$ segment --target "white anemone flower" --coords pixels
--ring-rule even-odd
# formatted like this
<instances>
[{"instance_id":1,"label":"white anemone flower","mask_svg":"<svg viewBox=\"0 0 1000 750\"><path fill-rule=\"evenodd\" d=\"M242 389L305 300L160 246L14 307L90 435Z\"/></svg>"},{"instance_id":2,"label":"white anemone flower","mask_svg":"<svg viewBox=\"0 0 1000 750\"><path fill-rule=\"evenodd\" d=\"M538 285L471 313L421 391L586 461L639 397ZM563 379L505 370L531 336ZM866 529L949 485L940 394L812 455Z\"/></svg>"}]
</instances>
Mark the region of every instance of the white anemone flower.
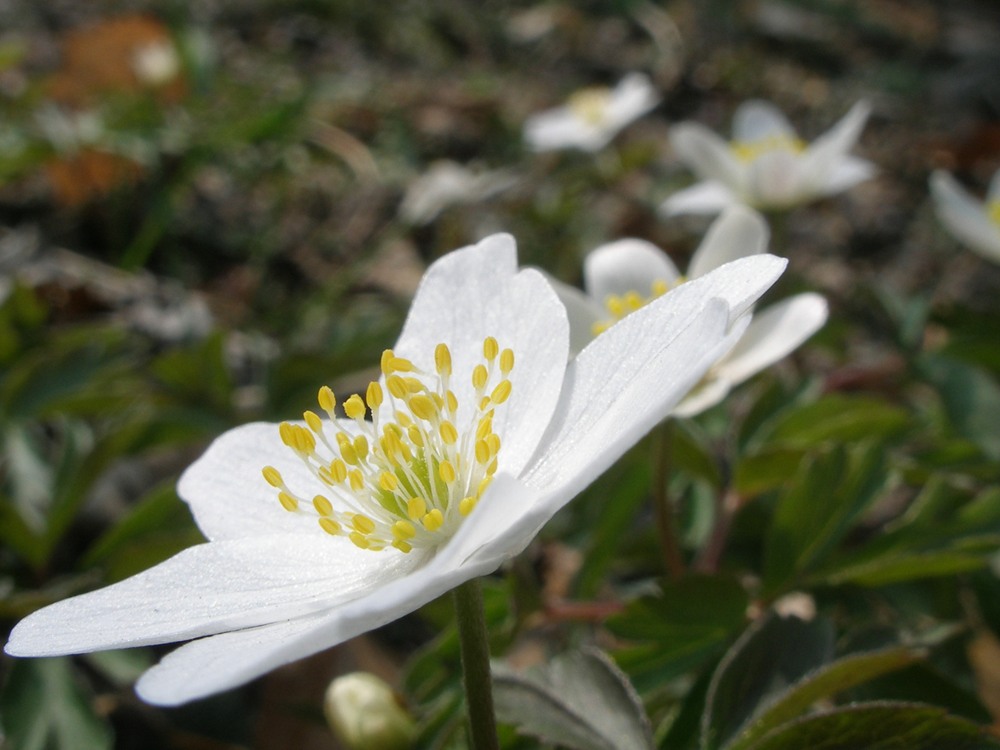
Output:
<instances>
[{"instance_id":1,"label":"white anemone flower","mask_svg":"<svg viewBox=\"0 0 1000 750\"><path fill-rule=\"evenodd\" d=\"M623 239L601 246L589 253L584 262L584 292L554 280L554 286L567 308L571 329L571 350L581 350L595 337L614 332L618 322L663 296L670 296L689 279L699 278L736 259L765 253L768 240L768 228L762 217L755 210L733 205L715 220L692 257L686 274L682 275L667 255L653 244L641 239ZM722 401L732 388L781 359L797 348L825 323L828 314L826 300L816 293L803 293L791 297L754 314L745 332L732 349L716 362L672 412L676 416L693 416Z\"/></svg>"},{"instance_id":2,"label":"white anemone flower","mask_svg":"<svg viewBox=\"0 0 1000 750\"><path fill-rule=\"evenodd\" d=\"M623 78L615 88L597 87L583 89L572 94L565 105L539 113L528 118L524 126L524 138L533 151L547 151L563 149L578 149L590 152L600 151L623 128L651 110L659 103L660 98L648 77L640 73L631 73Z\"/></svg>"},{"instance_id":3,"label":"white anemone flower","mask_svg":"<svg viewBox=\"0 0 1000 750\"><path fill-rule=\"evenodd\" d=\"M496 235L448 255L428 267L396 346L382 356L382 378L343 402L341 418L329 388L319 389L320 415L310 410L297 422L247 424L224 433L181 477L178 490L208 540L122 582L45 607L24 619L13 630L5 651L16 656L46 656L190 640L144 674L135 689L149 703L175 705L240 685L278 666L335 645L406 614L468 580L488 573L525 548L544 523L658 423L743 331L743 314L783 270L786 261L765 255L732 263L635 313L570 360L566 310L539 271L517 268L515 243L509 235Z\"/></svg>"},{"instance_id":4,"label":"white anemone flower","mask_svg":"<svg viewBox=\"0 0 1000 750\"><path fill-rule=\"evenodd\" d=\"M506 171L477 171L448 160L433 162L424 174L414 180L407 189L399 208L400 215L407 221L416 225L423 225L431 222L444 210L453 205L466 205L489 199L513 186L517 178Z\"/></svg>"},{"instance_id":5,"label":"white anemone flower","mask_svg":"<svg viewBox=\"0 0 1000 750\"><path fill-rule=\"evenodd\" d=\"M809 145L800 139L784 115L769 102L751 100L741 105L734 115L733 140L728 143L706 127L692 122L683 122L670 129L670 141L678 158L704 181L674 194L663 203L662 210L668 215L691 213L715 213L733 203L741 203L761 210L780 210L841 192L874 175L875 169L871 163L848 153L857 141L871 109L866 102L859 102L831 129Z\"/></svg>"},{"instance_id":6,"label":"white anemone flower","mask_svg":"<svg viewBox=\"0 0 1000 750\"><path fill-rule=\"evenodd\" d=\"M970 194L948 173L936 170L931 176L930 187L939 219L955 237L986 259L1000 264L1000 169L994 174L988 189L985 202L979 200Z\"/></svg>"}]
</instances>

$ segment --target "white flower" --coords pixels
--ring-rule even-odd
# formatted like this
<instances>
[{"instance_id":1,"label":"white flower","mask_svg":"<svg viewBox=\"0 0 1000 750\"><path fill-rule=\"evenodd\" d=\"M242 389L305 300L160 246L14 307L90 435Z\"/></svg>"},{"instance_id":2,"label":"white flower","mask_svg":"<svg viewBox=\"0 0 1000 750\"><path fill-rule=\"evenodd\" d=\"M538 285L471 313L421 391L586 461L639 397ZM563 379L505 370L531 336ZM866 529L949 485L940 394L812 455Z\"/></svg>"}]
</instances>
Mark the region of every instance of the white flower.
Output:
<instances>
[{"instance_id":1,"label":"white flower","mask_svg":"<svg viewBox=\"0 0 1000 750\"><path fill-rule=\"evenodd\" d=\"M587 88L574 93L565 105L530 116L524 124L524 138L533 151L544 151L575 148L590 152L599 151L623 128L655 107L661 101L648 77L640 73L632 73L623 78L613 90L603 87Z\"/></svg>"},{"instance_id":2,"label":"white flower","mask_svg":"<svg viewBox=\"0 0 1000 750\"><path fill-rule=\"evenodd\" d=\"M445 160L433 163L426 172L410 184L400 205L399 213L408 222L419 225L429 223L443 210L451 205L475 203L489 198L511 187L516 181L514 175L501 171L486 171L476 172L452 161Z\"/></svg>"},{"instance_id":3,"label":"white flower","mask_svg":"<svg viewBox=\"0 0 1000 750\"><path fill-rule=\"evenodd\" d=\"M5 651L15 656L44 656L194 639L171 653L141 677L136 690L147 701L171 706L239 685L278 666L332 646L408 613L469 579L489 573L527 545L544 523L661 420L743 331L743 314L783 270L786 261L767 255L736 261L643 308L569 360L567 313L545 278L532 269L517 270L515 243L509 235L495 235L434 262L422 280L397 346L382 356L383 377L365 393L374 420L363 420L366 409L358 395L342 403L346 418L332 418L333 393L322 387L318 400L326 420L309 411L299 423L249 424L224 433L182 477L178 489L208 540L128 580L43 608L13 629Z\"/></svg>"},{"instance_id":4,"label":"white flower","mask_svg":"<svg viewBox=\"0 0 1000 750\"><path fill-rule=\"evenodd\" d=\"M942 171L936 171L931 175L930 186L939 219L953 235L983 257L994 262L1000 262L1000 169L993 176L984 202L978 200L961 187L951 175Z\"/></svg>"},{"instance_id":5,"label":"white flower","mask_svg":"<svg viewBox=\"0 0 1000 750\"><path fill-rule=\"evenodd\" d=\"M640 239L625 239L604 245L589 253L584 264L585 294L573 287L551 280L567 308L571 329L571 350L583 349L595 336L614 331L618 322L661 296L674 294L676 288L687 280L700 277L735 259L764 253L768 239L768 229L760 214L740 206L732 206L715 220L691 259L687 274L683 276L670 259L655 245ZM720 402L733 387L786 356L800 345L826 322L827 306L823 297L814 293L803 293L777 303L754 315L745 332L732 349L713 365L706 375L672 412L678 416L693 416Z\"/></svg>"},{"instance_id":6,"label":"white flower","mask_svg":"<svg viewBox=\"0 0 1000 750\"><path fill-rule=\"evenodd\" d=\"M324 711L328 724L335 735L350 750L400 750L413 747L416 733L415 722L398 700L391 687L376 675L365 672L354 672L337 678L330 683L324 695Z\"/></svg>"},{"instance_id":7,"label":"white flower","mask_svg":"<svg viewBox=\"0 0 1000 750\"><path fill-rule=\"evenodd\" d=\"M728 143L706 127L692 122L681 123L670 129L670 140L677 156L704 181L676 193L664 202L661 209L668 215L691 213L715 213L735 202L761 209L783 209L843 191L872 176L875 170L871 162L847 154L858 140L870 109L866 102L858 102L834 127L810 144L802 141L782 113L768 102L753 100L742 104L734 114L733 141Z\"/></svg>"}]
</instances>

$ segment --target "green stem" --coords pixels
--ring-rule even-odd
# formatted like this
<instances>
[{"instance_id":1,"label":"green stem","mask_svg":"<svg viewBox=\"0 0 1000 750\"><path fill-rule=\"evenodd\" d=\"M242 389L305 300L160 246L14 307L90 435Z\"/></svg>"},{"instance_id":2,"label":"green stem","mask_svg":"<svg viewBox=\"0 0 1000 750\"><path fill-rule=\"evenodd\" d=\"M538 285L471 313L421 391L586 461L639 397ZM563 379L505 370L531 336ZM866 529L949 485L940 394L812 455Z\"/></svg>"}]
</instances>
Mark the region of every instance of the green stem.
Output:
<instances>
[{"instance_id":1,"label":"green stem","mask_svg":"<svg viewBox=\"0 0 1000 750\"><path fill-rule=\"evenodd\" d=\"M499 746L493 705L489 647L480 581L472 579L453 590L463 669L463 681L466 693L472 750L498 750Z\"/></svg>"},{"instance_id":2,"label":"green stem","mask_svg":"<svg viewBox=\"0 0 1000 750\"><path fill-rule=\"evenodd\" d=\"M654 515L661 546L665 570L668 577L675 580L680 579L685 574L685 565L673 520L674 516L674 509L669 490L669 484L672 460L671 422L666 421L654 432L652 443L654 456L653 465L654 466L652 496Z\"/></svg>"}]
</instances>

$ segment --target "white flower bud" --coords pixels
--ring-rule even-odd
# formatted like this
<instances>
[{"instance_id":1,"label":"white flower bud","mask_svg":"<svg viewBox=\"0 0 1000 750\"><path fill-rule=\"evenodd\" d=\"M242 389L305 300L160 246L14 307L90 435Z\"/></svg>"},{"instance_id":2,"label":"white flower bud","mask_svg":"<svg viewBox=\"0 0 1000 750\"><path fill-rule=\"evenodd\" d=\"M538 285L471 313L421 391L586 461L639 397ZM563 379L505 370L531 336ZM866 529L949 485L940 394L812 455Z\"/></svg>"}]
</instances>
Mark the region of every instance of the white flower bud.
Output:
<instances>
[{"instance_id":1,"label":"white flower bud","mask_svg":"<svg viewBox=\"0 0 1000 750\"><path fill-rule=\"evenodd\" d=\"M340 741L351 750L401 750L412 747L416 732L415 723L388 684L371 673L354 672L333 680L327 689L324 701L324 712L329 726Z\"/></svg>"}]
</instances>

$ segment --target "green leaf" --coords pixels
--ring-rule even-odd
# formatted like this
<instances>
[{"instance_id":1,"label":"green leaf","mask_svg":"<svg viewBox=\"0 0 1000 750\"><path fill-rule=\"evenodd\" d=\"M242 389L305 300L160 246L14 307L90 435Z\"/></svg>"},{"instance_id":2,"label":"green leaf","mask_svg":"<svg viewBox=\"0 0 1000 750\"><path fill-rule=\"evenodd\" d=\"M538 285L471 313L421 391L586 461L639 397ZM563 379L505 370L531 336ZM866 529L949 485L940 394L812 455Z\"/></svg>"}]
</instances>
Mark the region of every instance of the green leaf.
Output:
<instances>
[{"instance_id":1,"label":"green leaf","mask_svg":"<svg viewBox=\"0 0 1000 750\"><path fill-rule=\"evenodd\" d=\"M505 669L494 671L494 695L497 717L500 722L515 725L519 731L542 740L577 750L650 750L654 747L651 728L640 701L627 679L608 657L595 649L564 654L538 669L520 675Z\"/></svg>"},{"instance_id":2,"label":"green leaf","mask_svg":"<svg viewBox=\"0 0 1000 750\"><path fill-rule=\"evenodd\" d=\"M773 425L769 438L769 443L786 447L810 448L824 442L842 443L867 438L881 437L886 438L897 434L906 428L910 421L908 414L904 409L875 398L831 394L786 413Z\"/></svg>"},{"instance_id":3,"label":"green leaf","mask_svg":"<svg viewBox=\"0 0 1000 750\"><path fill-rule=\"evenodd\" d=\"M0 702L0 712L3 718L3 730L10 745L21 750L101 750L112 747L112 734L109 727L94 711L87 694L77 682L68 658L46 658L42 659L20 659L14 661Z\"/></svg>"},{"instance_id":4,"label":"green leaf","mask_svg":"<svg viewBox=\"0 0 1000 750\"><path fill-rule=\"evenodd\" d=\"M770 697L781 692L807 674L829 661L833 651L833 627L827 620L820 618L808 623L795 618L783 618L771 615L747 630L721 661L713 676L701 725L701 742L703 750L714 750L723 746Z\"/></svg>"},{"instance_id":5,"label":"green leaf","mask_svg":"<svg viewBox=\"0 0 1000 750\"><path fill-rule=\"evenodd\" d=\"M766 540L764 567L765 586L769 592L779 591L815 566L846 534L885 481L882 448L876 444L862 443L849 450L837 447L807 457L793 483L780 497Z\"/></svg>"},{"instance_id":6,"label":"green leaf","mask_svg":"<svg viewBox=\"0 0 1000 750\"><path fill-rule=\"evenodd\" d=\"M958 433L974 442L985 453L993 459L1000 459L1000 430L996 429L1000 422L1000 385L984 370L941 355L926 355L919 362L921 370L927 379L938 388L946 411Z\"/></svg>"},{"instance_id":7,"label":"green leaf","mask_svg":"<svg viewBox=\"0 0 1000 750\"><path fill-rule=\"evenodd\" d=\"M780 727L752 746L750 750L890 750L996 750L1000 745L995 739L989 737L984 729L968 721L948 715L943 709L916 704L896 703L871 703L854 705L807 717Z\"/></svg>"},{"instance_id":8,"label":"green leaf","mask_svg":"<svg viewBox=\"0 0 1000 750\"><path fill-rule=\"evenodd\" d=\"M921 652L905 648L892 648L870 653L853 654L830 663L807 675L755 715L735 740L726 746L726 750L746 750L762 737L778 727L804 713L817 701L834 695L886 673L900 669L913 663L921 657Z\"/></svg>"},{"instance_id":9,"label":"green leaf","mask_svg":"<svg viewBox=\"0 0 1000 750\"><path fill-rule=\"evenodd\" d=\"M792 479L804 455L803 450L788 448L769 448L758 453L745 455L739 459L734 472L733 487L741 496L751 497L787 485Z\"/></svg>"}]
</instances>

